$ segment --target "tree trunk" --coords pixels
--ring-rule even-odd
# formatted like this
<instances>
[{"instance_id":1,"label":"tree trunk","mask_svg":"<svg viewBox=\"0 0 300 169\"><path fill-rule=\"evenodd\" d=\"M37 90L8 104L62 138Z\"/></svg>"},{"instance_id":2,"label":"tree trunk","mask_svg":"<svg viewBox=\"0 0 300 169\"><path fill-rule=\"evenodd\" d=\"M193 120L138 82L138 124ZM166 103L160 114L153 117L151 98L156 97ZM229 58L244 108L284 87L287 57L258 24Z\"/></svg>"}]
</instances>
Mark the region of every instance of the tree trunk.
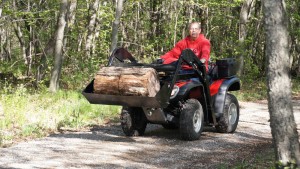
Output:
<instances>
[{"instance_id":1,"label":"tree trunk","mask_svg":"<svg viewBox=\"0 0 300 169\"><path fill-rule=\"evenodd\" d=\"M239 32L239 50L240 55L238 57L239 62L238 75L242 75L242 73L244 65L244 60L245 50L246 50L244 42L247 35L247 26L246 26L249 19L251 15L251 8L254 6L255 0L245 0L242 6L240 13L240 17Z\"/></svg>"},{"instance_id":2,"label":"tree trunk","mask_svg":"<svg viewBox=\"0 0 300 169\"><path fill-rule=\"evenodd\" d=\"M268 71L267 75L268 91L268 106L270 114L270 123L274 144L275 146L276 160L281 162L277 164L278 169L287 166L291 167L296 162L299 168L300 166L300 151L297 128L294 117L291 99L291 80L289 75L290 71L289 63L288 24L288 19L286 13L285 4L284 0L264 0L263 3L265 22L266 38L266 55L268 58Z\"/></svg>"},{"instance_id":3,"label":"tree trunk","mask_svg":"<svg viewBox=\"0 0 300 169\"><path fill-rule=\"evenodd\" d=\"M26 65L28 64L26 55L26 51L25 42L23 36L23 34L20 27L17 22L14 22L13 24L14 30L19 41L21 50L22 52L22 56Z\"/></svg>"},{"instance_id":4,"label":"tree trunk","mask_svg":"<svg viewBox=\"0 0 300 169\"><path fill-rule=\"evenodd\" d=\"M90 58L91 52L94 34L95 34L95 28L97 16L97 14L99 7L99 0L95 0L94 3L91 4L89 9L90 17L88 27L88 33L86 42L85 51L86 57Z\"/></svg>"},{"instance_id":5,"label":"tree trunk","mask_svg":"<svg viewBox=\"0 0 300 169\"><path fill-rule=\"evenodd\" d=\"M31 62L31 55L30 51L31 49L30 47L31 43L30 39L31 35L31 25L30 27L27 23L26 17L24 17L25 23L25 28L27 28L27 32L28 32L27 36L25 35L27 34L23 35L23 34L21 26L19 24L20 21L18 21L17 20L21 18L13 17L16 21L13 23L14 30L19 41L21 50L22 50L22 54L25 64L25 65L30 66ZM17 11L19 10L18 8L20 4L18 4L19 2L15 0L13 0L12 3L13 9ZM30 9L30 1L26 2L28 3L26 7L27 7L26 11L29 11ZM26 42L25 37L27 37L29 38L28 43L27 43ZM24 4L21 5L25 5L25 2ZM28 44L28 47L27 45L25 44ZM28 74L28 69L27 72Z\"/></svg>"},{"instance_id":6,"label":"tree trunk","mask_svg":"<svg viewBox=\"0 0 300 169\"><path fill-rule=\"evenodd\" d=\"M31 75L32 64L33 58L32 59L33 53L34 48L33 50L34 44L33 46L34 40L34 35L33 26L26 20L25 22L25 26L28 32L28 43L26 49L26 54L27 66L27 70L26 74L27 76ZM26 12L28 12L28 14L31 10L31 1L29 1L31 0L27 1L27 8ZM25 19L29 18L27 17L25 17Z\"/></svg>"},{"instance_id":7,"label":"tree trunk","mask_svg":"<svg viewBox=\"0 0 300 169\"><path fill-rule=\"evenodd\" d=\"M156 71L152 68L134 68L112 67L102 67L98 72L95 78L94 83L94 93L113 95L132 96L144 96L153 97L156 95L160 88L159 80Z\"/></svg>"},{"instance_id":8,"label":"tree trunk","mask_svg":"<svg viewBox=\"0 0 300 169\"><path fill-rule=\"evenodd\" d=\"M65 30L65 34L68 35L70 31L71 33L72 31L72 27L75 21L75 13L77 5L77 0L69 0L68 9L66 16L67 24ZM65 37L64 38L64 45L63 45L65 49L67 48L68 40L67 36ZM68 51L67 49L66 51Z\"/></svg>"},{"instance_id":9,"label":"tree trunk","mask_svg":"<svg viewBox=\"0 0 300 169\"><path fill-rule=\"evenodd\" d=\"M52 92L56 92L59 88L59 81L61 73L63 58L62 48L63 48L64 31L66 23L66 16L68 5L68 0L61 0L60 11L60 15L58 19L57 29L56 34L56 38L54 54L54 68L53 66L51 77L49 90Z\"/></svg>"},{"instance_id":10,"label":"tree trunk","mask_svg":"<svg viewBox=\"0 0 300 169\"><path fill-rule=\"evenodd\" d=\"M300 56L298 59L298 68L296 74L297 72L297 77L300 77Z\"/></svg>"},{"instance_id":11,"label":"tree trunk","mask_svg":"<svg viewBox=\"0 0 300 169\"><path fill-rule=\"evenodd\" d=\"M3 46L4 42L3 44L4 40L4 28L3 30L2 26L0 26L0 61L3 61L4 59L3 53L4 54L3 50ZM0 20L2 20L2 11L3 1L0 6Z\"/></svg>"},{"instance_id":12,"label":"tree trunk","mask_svg":"<svg viewBox=\"0 0 300 169\"><path fill-rule=\"evenodd\" d=\"M181 10L177 11L177 0L176 1L171 3L174 5L175 14L175 18L174 33L173 42L173 46L175 46L177 42L177 28L178 18L180 11Z\"/></svg>"},{"instance_id":13,"label":"tree trunk","mask_svg":"<svg viewBox=\"0 0 300 169\"><path fill-rule=\"evenodd\" d=\"M5 40L4 35L4 28L3 30L0 26L0 61L3 61L4 59L4 48L3 50L4 46L4 38Z\"/></svg>"},{"instance_id":14,"label":"tree trunk","mask_svg":"<svg viewBox=\"0 0 300 169\"><path fill-rule=\"evenodd\" d=\"M137 6L136 15L134 26L134 41L132 42L137 43L139 42L139 37L138 39L139 32L138 30L140 22L139 23L140 19L140 12L139 14L140 10L140 4L141 3L137 2Z\"/></svg>"},{"instance_id":15,"label":"tree trunk","mask_svg":"<svg viewBox=\"0 0 300 169\"><path fill-rule=\"evenodd\" d=\"M112 35L111 42L110 53L117 47L118 37L118 28L120 24L120 20L122 13L124 0L115 0L117 1L116 6L115 20L114 21L112 27Z\"/></svg>"},{"instance_id":16,"label":"tree trunk","mask_svg":"<svg viewBox=\"0 0 300 169\"><path fill-rule=\"evenodd\" d=\"M28 25L29 31L29 40L28 44L29 43L26 50L26 57L27 55L26 59L28 64L27 65L27 70L26 74L27 76L31 75L32 63L33 57L32 59L33 48L34 36L33 29L31 25Z\"/></svg>"},{"instance_id":17,"label":"tree trunk","mask_svg":"<svg viewBox=\"0 0 300 169\"><path fill-rule=\"evenodd\" d=\"M11 35L10 32L6 30L5 33L5 39L3 47L5 58L3 59L10 61L11 61L11 37L10 39Z\"/></svg>"},{"instance_id":18,"label":"tree trunk","mask_svg":"<svg viewBox=\"0 0 300 169\"><path fill-rule=\"evenodd\" d=\"M101 29L101 19L99 17L96 19L95 28L95 33L93 37L92 42L93 42L91 48L92 52L91 53L93 56L96 52L97 42L96 44L97 38L99 38L100 33Z\"/></svg>"}]
</instances>

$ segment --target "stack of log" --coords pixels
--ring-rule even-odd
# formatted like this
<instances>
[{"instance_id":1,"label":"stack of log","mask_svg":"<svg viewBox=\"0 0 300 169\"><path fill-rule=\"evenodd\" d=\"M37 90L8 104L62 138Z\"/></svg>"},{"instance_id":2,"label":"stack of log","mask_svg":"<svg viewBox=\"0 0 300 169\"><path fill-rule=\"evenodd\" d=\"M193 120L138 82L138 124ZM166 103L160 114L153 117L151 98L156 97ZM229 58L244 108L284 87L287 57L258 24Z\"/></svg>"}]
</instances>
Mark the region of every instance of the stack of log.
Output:
<instances>
[{"instance_id":1,"label":"stack of log","mask_svg":"<svg viewBox=\"0 0 300 169\"><path fill-rule=\"evenodd\" d=\"M131 67L132 68L124 67L102 67L97 73L95 77L94 84L94 93L101 94L113 95L130 96L141 96L154 97L160 89L159 79L158 78L157 73L154 68Z\"/></svg>"}]
</instances>

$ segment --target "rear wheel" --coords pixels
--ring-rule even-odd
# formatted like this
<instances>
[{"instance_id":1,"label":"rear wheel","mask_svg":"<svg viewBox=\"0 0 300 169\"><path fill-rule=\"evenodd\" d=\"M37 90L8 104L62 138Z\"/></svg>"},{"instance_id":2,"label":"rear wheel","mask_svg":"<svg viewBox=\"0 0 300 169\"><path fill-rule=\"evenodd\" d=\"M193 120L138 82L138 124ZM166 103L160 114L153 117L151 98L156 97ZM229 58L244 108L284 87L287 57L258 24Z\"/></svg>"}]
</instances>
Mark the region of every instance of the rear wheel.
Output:
<instances>
[{"instance_id":1,"label":"rear wheel","mask_svg":"<svg viewBox=\"0 0 300 169\"><path fill-rule=\"evenodd\" d=\"M139 136L144 135L147 123L147 119L142 109L143 108L129 107L123 107L122 110L120 118L121 122L122 129L126 136Z\"/></svg>"},{"instance_id":2,"label":"rear wheel","mask_svg":"<svg viewBox=\"0 0 300 169\"><path fill-rule=\"evenodd\" d=\"M217 131L223 133L231 133L235 131L237 127L239 119L239 105L237 100L235 96L231 94L227 94L226 97L224 106L223 113L221 117L216 120L218 120L218 124L216 127Z\"/></svg>"},{"instance_id":3,"label":"rear wheel","mask_svg":"<svg viewBox=\"0 0 300 169\"><path fill-rule=\"evenodd\" d=\"M200 138L201 133L203 129L204 121L204 115L202 107L199 101L195 99L188 99L183 106L182 113L181 111L180 118L180 126L179 126L181 138L185 140L196 140Z\"/></svg>"}]
</instances>

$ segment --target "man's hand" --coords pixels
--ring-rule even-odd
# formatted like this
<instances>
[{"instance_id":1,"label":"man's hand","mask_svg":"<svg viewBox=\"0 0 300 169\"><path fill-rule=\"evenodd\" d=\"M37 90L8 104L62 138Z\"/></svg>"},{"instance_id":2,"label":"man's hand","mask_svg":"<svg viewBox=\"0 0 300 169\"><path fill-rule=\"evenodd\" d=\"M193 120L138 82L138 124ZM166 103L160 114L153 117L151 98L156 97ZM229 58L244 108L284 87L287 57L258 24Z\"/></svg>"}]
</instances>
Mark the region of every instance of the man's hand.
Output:
<instances>
[{"instance_id":1,"label":"man's hand","mask_svg":"<svg viewBox=\"0 0 300 169\"><path fill-rule=\"evenodd\" d=\"M158 59L152 63L156 64L163 64L164 60L165 59L160 58Z\"/></svg>"},{"instance_id":2,"label":"man's hand","mask_svg":"<svg viewBox=\"0 0 300 169\"><path fill-rule=\"evenodd\" d=\"M204 64L206 61L206 59L202 58L204 59L200 59L200 61Z\"/></svg>"}]
</instances>

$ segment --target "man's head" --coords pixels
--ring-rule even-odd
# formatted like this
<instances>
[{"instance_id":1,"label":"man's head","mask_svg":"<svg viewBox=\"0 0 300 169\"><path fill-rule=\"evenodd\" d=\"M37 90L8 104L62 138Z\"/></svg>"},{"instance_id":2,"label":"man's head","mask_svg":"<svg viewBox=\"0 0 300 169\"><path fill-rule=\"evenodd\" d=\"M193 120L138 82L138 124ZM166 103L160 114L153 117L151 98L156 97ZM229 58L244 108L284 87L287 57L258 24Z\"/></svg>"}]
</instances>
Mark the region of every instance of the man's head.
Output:
<instances>
[{"instance_id":1,"label":"man's head","mask_svg":"<svg viewBox=\"0 0 300 169\"><path fill-rule=\"evenodd\" d=\"M199 22L193 22L189 24L189 34L192 40L196 40L199 36L199 35L201 32L201 26Z\"/></svg>"}]
</instances>

